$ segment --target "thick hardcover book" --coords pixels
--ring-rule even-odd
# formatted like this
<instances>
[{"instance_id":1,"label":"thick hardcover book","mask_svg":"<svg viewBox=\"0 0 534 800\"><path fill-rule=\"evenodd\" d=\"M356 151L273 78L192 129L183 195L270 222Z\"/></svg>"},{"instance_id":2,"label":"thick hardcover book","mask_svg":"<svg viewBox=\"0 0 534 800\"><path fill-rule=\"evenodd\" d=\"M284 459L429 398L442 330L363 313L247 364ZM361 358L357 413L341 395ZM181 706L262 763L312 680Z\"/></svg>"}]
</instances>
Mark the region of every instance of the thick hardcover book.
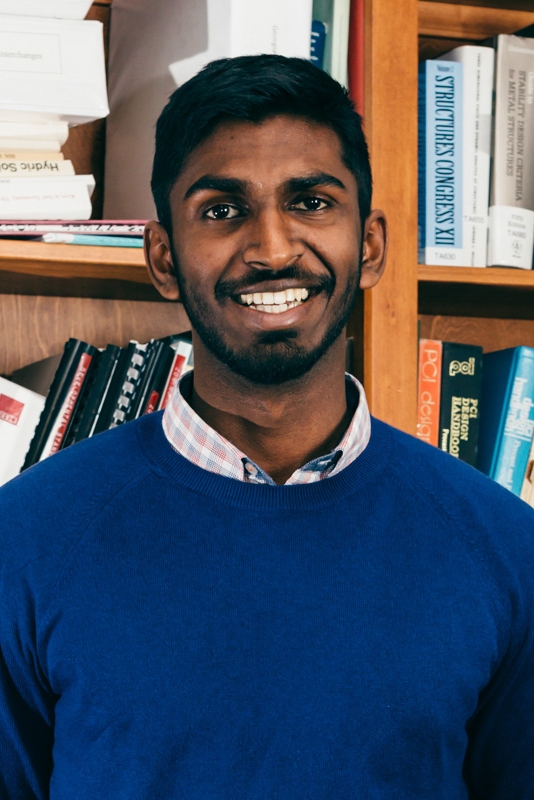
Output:
<instances>
[{"instance_id":1,"label":"thick hardcover book","mask_svg":"<svg viewBox=\"0 0 534 800\"><path fill-rule=\"evenodd\" d=\"M442 351L441 394L440 402L439 443L440 449L474 466L477 462L482 376L482 348L474 345L443 342Z\"/></svg>"},{"instance_id":2,"label":"thick hardcover book","mask_svg":"<svg viewBox=\"0 0 534 800\"><path fill-rule=\"evenodd\" d=\"M442 367L442 342L438 340L421 339L419 343L418 390L418 404L417 437L434 446L439 446L439 432Z\"/></svg>"},{"instance_id":3,"label":"thick hardcover book","mask_svg":"<svg viewBox=\"0 0 534 800\"><path fill-rule=\"evenodd\" d=\"M534 348L522 346L485 354L483 360L483 375L478 466L480 470L519 496L526 471L534 429Z\"/></svg>"},{"instance_id":4,"label":"thick hardcover book","mask_svg":"<svg viewBox=\"0 0 534 800\"><path fill-rule=\"evenodd\" d=\"M418 209L419 257L421 263L452 266L465 264L465 257L463 251L463 160L462 145L463 123L462 75L463 69L461 63L433 60L427 60L420 65L419 78L418 155L418 180L419 186Z\"/></svg>"},{"instance_id":5,"label":"thick hardcover book","mask_svg":"<svg viewBox=\"0 0 534 800\"><path fill-rule=\"evenodd\" d=\"M108 344L104 351L99 353L93 370L88 380L77 408L65 447L92 436L105 401L106 393L114 375L122 350L116 345Z\"/></svg>"},{"instance_id":6,"label":"thick hardcover book","mask_svg":"<svg viewBox=\"0 0 534 800\"><path fill-rule=\"evenodd\" d=\"M483 267L487 265L488 215L489 203L491 136L492 112L492 99L494 75L494 49L489 47L465 45L457 48L443 55L438 59L461 63L463 68L463 136L462 140L463 158L463 246L466 266Z\"/></svg>"},{"instance_id":7,"label":"thick hardcover book","mask_svg":"<svg viewBox=\"0 0 534 800\"><path fill-rule=\"evenodd\" d=\"M488 254L488 265L514 267L531 270L534 238L534 111L532 80L534 69L534 39L507 35L499 35L495 40L496 52L491 189L490 194Z\"/></svg>"},{"instance_id":8,"label":"thick hardcover book","mask_svg":"<svg viewBox=\"0 0 534 800\"><path fill-rule=\"evenodd\" d=\"M127 421L157 410L161 400L174 357L175 352L171 346L162 340L152 341L141 380L137 391L128 411Z\"/></svg>"},{"instance_id":9,"label":"thick hardcover book","mask_svg":"<svg viewBox=\"0 0 534 800\"><path fill-rule=\"evenodd\" d=\"M63 355L53 380L38 424L23 465L24 469L56 452L61 448L63 440L67 435L80 394L91 370L98 349L80 340L72 338L65 345Z\"/></svg>"},{"instance_id":10,"label":"thick hardcover book","mask_svg":"<svg viewBox=\"0 0 534 800\"><path fill-rule=\"evenodd\" d=\"M45 397L0 376L0 486L18 474L24 462L25 456L32 439L45 403Z\"/></svg>"}]
</instances>

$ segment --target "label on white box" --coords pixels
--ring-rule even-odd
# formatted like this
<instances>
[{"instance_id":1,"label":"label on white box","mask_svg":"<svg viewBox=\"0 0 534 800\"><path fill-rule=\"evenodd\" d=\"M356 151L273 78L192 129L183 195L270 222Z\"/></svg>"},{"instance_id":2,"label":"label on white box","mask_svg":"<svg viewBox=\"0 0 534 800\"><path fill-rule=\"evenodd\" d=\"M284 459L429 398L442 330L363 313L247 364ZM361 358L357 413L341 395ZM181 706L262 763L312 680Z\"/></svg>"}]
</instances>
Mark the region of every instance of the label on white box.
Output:
<instances>
[{"instance_id":1,"label":"label on white box","mask_svg":"<svg viewBox=\"0 0 534 800\"><path fill-rule=\"evenodd\" d=\"M60 37L52 34L44 34L26 33L22 35L18 32L11 32L3 30L0 34L0 71L29 72L55 74L61 74L62 70L61 66Z\"/></svg>"},{"instance_id":2,"label":"label on white box","mask_svg":"<svg viewBox=\"0 0 534 800\"><path fill-rule=\"evenodd\" d=\"M491 206L489 212L489 233L488 266L506 266L524 269L532 269L534 238L534 211L521 208L506 206Z\"/></svg>"}]
</instances>

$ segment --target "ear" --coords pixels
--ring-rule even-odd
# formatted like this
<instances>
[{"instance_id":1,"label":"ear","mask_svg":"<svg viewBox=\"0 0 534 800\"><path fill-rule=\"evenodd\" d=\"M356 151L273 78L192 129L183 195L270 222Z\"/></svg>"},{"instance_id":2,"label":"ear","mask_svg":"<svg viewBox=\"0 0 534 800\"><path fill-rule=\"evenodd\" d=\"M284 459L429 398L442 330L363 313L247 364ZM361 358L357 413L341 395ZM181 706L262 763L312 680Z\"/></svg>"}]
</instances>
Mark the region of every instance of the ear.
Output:
<instances>
[{"instance_id":1,"label":"ear","mask_svg":"<svg viewBox=\"0 0 534 800\"><path fill-rule=\"evenodd\" d=\"M386 258L388 246L388 227L385 215L380 209L372 210L365 222L363 234L362 263L361 267L360 284L360 289L369 289L376 285L382 276L386 265Z\"/></svg>"},{"instance_id":2,"label":"ear","mask_svg":"<svg viewBox=\"0 0 534 800\"><path fill-rule=\"evenodd\" d=\"M162 225L156 220L147 221L144 233L144 253L148 271L153 284L160 294L168 300L179 300L179 293L168 235Z\"/></svg>"}]
</instances>

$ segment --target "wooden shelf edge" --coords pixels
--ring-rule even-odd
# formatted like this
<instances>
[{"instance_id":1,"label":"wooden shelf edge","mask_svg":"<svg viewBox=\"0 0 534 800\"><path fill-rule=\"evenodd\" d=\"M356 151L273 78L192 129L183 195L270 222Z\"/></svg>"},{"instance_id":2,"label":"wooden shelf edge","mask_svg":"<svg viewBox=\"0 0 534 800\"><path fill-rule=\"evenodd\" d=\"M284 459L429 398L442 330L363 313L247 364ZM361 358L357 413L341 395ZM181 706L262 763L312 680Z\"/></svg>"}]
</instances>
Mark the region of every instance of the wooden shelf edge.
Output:
<instances>
[{"instance_id":1,"label":"wooden shelf edge","mask_svg":"<svg viewBox=\"0 0 534 800\"><path fill-rule=\"evenodd\" d=\"M499 9L480 6L461 5L449 3L430 2L426 0L418 0L419 32L420 36L472 40L483 39L498 33L513 33L529 25L534 23L534 12L499 8Z\"/></svg>"},{"instance_id":2,"label":"wooden shelf edge","mask_svg":"<svg viewBox=\"0 0 534 800\"><path fill-rule=\"evenodd\" d=\"M1 240L0 245L0 272L25 276L30 275L42 278L124 281L129 283L149 285L150 279L146 268L142 249L132 248L85 246L62 244L50 244L39 242L23 242L16 240Z\"/></svg>"},{"instance_id":3,"label":"wooden shelf edge","mask_svg":"<svg viewBox=\"0 0 534 800\"><path fill-rule=\"evenodd\" d=\"M522 270L511 268L501 268L493 267L483 268L461 267L447 267L424 265L418 265L418 281L425 283L467 284L491 287L534 289L534 270Z\"/></svg>"}]
</instances>

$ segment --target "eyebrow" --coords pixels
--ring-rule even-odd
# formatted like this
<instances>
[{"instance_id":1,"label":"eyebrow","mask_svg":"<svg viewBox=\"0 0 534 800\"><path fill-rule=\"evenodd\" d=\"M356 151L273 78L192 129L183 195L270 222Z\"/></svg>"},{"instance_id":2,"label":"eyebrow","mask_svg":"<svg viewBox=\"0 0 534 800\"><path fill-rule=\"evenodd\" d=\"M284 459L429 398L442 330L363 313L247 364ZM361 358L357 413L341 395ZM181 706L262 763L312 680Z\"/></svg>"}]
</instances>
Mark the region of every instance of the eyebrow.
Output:
<instances>
[{"instance_id":1,"label":"eyebrow","mask_svg":"<svg viewBox=\"0 0 534 800\"><path fill-rule=\"evenodd\" d=\"M186 200L194 194L204 190L212 190L230 194L245 194L248 186L248 182L234 178L204 175L192 184L185 193L184 200ZM320 186L333 186L346 192L346 188L341 180L332 175L323 172L319 172L311 175L291 178L283 184L284 191L288 193L294 193L311 189Z\"/></svg>"}]
</instances>

